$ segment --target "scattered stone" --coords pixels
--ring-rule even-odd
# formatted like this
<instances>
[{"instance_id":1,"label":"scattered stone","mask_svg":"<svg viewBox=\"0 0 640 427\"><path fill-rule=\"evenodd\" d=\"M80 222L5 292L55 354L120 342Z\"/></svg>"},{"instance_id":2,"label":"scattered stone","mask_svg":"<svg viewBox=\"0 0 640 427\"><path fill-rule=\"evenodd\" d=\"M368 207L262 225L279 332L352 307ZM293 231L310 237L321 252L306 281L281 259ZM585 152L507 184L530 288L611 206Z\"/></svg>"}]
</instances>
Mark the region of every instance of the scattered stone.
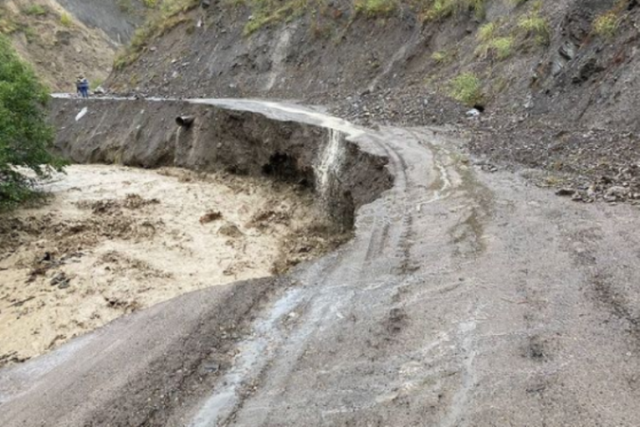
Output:
<instances>
[{"instance_id":1,"label":"scattered stone","mask_svg":"<svg viewBox=\"0 0 640 427\"><path fill-rule=\"evenodd\" d=\"M65 289L69 287L70 287L70 280L66 275L64 272L58 272L52 279L50 283L51 286L58 286L59 289Z\"/></svg>"},{"instance_id":2,"label":"scattered stone","mask_svg":"<svg viewBox=\"0 0 640 427\"><path fill-rule=\"evenodd\" d=\"M555 194L558 196L567 197L573 196L577 193L576 190L569 188L562 188L555 192Z\"/></svg>"},{"instance_id":3,"label":"scattered stone","mask_svg":"<svg viewBox=\"0 0 640 427\"><path fill-rule=\"evenodd\" d=\"M199 219L200 224L204 224L219 220L223 218L223 216L221 212L217 211L212 211L208 212Z\"/></svg>"},{"instance_id":4,"label":"scattered stone","mask_svg":"<svg viewBox=\"0 0 640 427\"><path fill-rule=\"evenodd\" d=\"M605 192L604 199L609 202L623 200L627 198L629 194L629 189L621 186L612 186Z\"/></svg>"},{"instance_id":5,"label":"scattered stone","mask_svg":"<svg viewBox=\"0 0 640 427\"><path fill-rule=\"evenodd\" d=\"M559 54L563 57L568 60L573 60L576 54L576 47L573 43L569 41L565 41L559 49Z\"/></svg>"},{"instance_id":6,"label":"scattered stone","mask_svg":"<svg viewBox=\"0 0 640 427\"><path fill-rule=\"evenodd\" d=\"M235 224L228 222L227 223L223 225L219 228L218 233L225 236L234 238L238 238L243 236L243 234L240 230Z\"/></svg>"}]
</instances>

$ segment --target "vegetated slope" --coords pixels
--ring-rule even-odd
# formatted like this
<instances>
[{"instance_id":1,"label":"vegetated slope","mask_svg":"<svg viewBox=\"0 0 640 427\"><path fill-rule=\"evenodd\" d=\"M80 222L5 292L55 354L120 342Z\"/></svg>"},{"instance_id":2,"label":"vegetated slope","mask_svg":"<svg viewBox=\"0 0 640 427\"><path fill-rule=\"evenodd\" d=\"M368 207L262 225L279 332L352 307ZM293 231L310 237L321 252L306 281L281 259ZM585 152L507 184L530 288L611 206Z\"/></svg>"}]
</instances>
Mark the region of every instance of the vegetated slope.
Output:
<instances>
[{"instance_id":1,"label":"vegetated slope","mask_svg":"<svg viewBox=\"0 0 640 427\"><path fill-rule=\"evenodd\" d=\"M84 74L95 84L103 81L110 73L114 56L123 43L127 43L138 22L142 20L141 7L130 2L126 5L120 0L99 0L91 1L69 0L6 0L0 6L0 32L9 35L14 46L22 58L31 63L40 77L55 91L74 91L74 80L78 74Z\"/></svg>"},{"instance_id":2,"label":"vegetated slope","mask_svg":"<svg viewBox=\"0 0 640 427\"><path fill-rule=\"evenodd\" d=\"M634 24L638 17L635 0L563 0L559 1L525 0L429 0L417 3L388 0L357 0L353 3L300 1L271 2L254 0L238 1L222 0L204 12L195 8L156 25L157 31L150 31L131 48L131 61L122 61L111 85L120 90L137 89L151 93L194 96L263 95L298 98L324 95L340 100L342 95L412 86L432 89L470 104L482 103L493 109L542 113L564 111L580 102L584 108L571 108L570 119L581 123L608 122L601 109L615 109L620 102L637 103L630 91L636 83L629 79L636 67L633 42L637 34ZM617 115L612 113L610 119L635 128L635 117ZM184 0L185 5L197 6L198 1ZM126 83L136 73L135 85Z\"/></svg>"},{"instance_id":3,"label":"vegetated slope","mask_svg":"<svg viewBox=\"0 0 640 427\"><path fill-rule=\"evenodd\" d=\"M120 57L109 86L119 92L136 91L165 96L254 96L299 99L327 104L337 101L340 114L365 121L370 117L398 123L423 124L466 120L458 105L483 105L494 120L481 122L499 133L483 142L480 137L473 145L500 158L570 172L586 172L598 169L599 174L615 175L635 153L636 140L621 132L634 132L639 129L638 113L640 107L637 48L639 11L637 0L428 0L421 2L386 0L367 0L316 2L311 0L221 0L202 10L194 0L183 0L184 8L139 32L127 54ZM603 153L611 160L607 166L599 160ZM549 147L559 153L549 160ZM572 138L560 132L570 130ZM585 142L593 145L585 151ZM513 144L516 137L522 144ZM455 98L455 104L445 100Z\"/></svg>"}]
</instances>

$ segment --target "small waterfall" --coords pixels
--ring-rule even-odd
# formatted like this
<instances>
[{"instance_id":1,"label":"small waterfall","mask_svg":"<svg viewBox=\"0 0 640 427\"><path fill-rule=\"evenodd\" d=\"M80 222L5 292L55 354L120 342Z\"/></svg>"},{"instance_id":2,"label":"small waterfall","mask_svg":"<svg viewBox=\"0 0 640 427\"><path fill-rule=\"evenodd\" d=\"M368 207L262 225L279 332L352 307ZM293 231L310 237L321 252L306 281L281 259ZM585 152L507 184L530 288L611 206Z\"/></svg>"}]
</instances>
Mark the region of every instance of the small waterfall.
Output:
<instances>
[{"instance_id":1,"label":"small waterfall","mask_svg":"<svg viewBox=\"0 0 640 427\"><path fill-rule=\"evenodd\" d=\"M180 135L182 127L180 126L177 128L175 140L175 144L176 150L179 146L180 138Z\"/></svg>"},{"instance_id":2,"label":"small waterfall","mask_svg":"<svg viewBox=\"0 0 640 427\"><path fill-rule=\"evenodd\" d=\"M319 162L315 170L317 182L317 191L323 196L327 195L330 187L330 178L340 173L344 155L344 148L342 142L342 133L332 129L329 132L329 140L320 156Z\"/></svg>"}]
</instances>

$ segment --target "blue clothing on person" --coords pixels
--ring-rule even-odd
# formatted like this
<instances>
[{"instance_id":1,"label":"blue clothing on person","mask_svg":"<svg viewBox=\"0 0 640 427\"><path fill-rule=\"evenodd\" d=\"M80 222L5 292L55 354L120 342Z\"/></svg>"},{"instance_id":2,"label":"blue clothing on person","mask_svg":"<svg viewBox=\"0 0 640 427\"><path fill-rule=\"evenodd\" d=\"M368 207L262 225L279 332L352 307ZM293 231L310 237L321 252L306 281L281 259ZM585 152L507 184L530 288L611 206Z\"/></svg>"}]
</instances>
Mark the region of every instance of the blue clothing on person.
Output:
<instances>
[{"instance_id":1,"label":"blue clothing on person","mask_svg":"<svg viewBox=\"0 0 640 427\"><path fill-rule=\"evenodd\" d=\"M76 82L76 85L78 93L84 98L88 98L89 96L89 83L87 79L80 76Z\"/></svg>"}]
</instances>

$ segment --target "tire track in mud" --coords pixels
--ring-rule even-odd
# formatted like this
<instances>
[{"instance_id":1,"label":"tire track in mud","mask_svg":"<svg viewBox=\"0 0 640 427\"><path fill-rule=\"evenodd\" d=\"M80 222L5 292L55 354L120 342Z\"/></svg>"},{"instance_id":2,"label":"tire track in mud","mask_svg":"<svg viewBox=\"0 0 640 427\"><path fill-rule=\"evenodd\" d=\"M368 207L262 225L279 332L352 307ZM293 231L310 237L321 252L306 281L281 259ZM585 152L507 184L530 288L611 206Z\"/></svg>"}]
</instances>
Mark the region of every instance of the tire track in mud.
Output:
<instances>
[{"instance_id":1,"label":"tire track in mud","mask_svg":"<svg viewBox=\"0 0 640 427\"><path fill-rule=\"evenodd\" d=\"M324 266L301 281L308 283L308 290L297 290L297 300L288 307L294 313L301 307L305 307L304 316L287 336L283 333L269 330L269 334L281 334L273 339L276 350L268 355L268 360L260 370L253 375L254 380L248 379L244 381L253 383L266 381L267 371L271 371L269 377L284 379L273 384L261 384L262 388L291 390L286 381L299 369L305 355L316 340L320 330L330 327L330 323L341 316L341 306L348 310L352 300L362 291L360 283L372 274L372 268L376 276L403 275L409 271L412 226L414 213L407 203L409 190L418 187L408 175L409 167L400 150L382 140L386 134L376 135L372 139L376 146L387 154L396 184L386 199L377 204L375 211L368 213L372 219L363 237L363 229L359 228L359 242L366 241L365 248L350 247L348 253L340 251L326 261ZM200 420L218 419L219 425L230 425L238 421L238 415L245 407L245 403L249 395L240 395L231 412L221 417L217 414L201 414ZM269 408L275 397L261 399L260 408ZM274 362L282 357L288 360L285 366L274 366ZM266 412L263 423L268 425L271 411ZM396 288L401 281L394 280L390 285ZM382 263L375 261L390 258L392 262ZM390 307L389 316L393 317L396 312ZM195 426L210 425L201 422L191 424ZM363 243L354 242L353 247Z\"/></svg>"},{"instance_id":2,"label":"tire track in mud","mask_svg":"<svg viewBox=\"0 0 640 427\"><path fill-rule=\"evenodd\" d=\"M453 263L458 265L457 269L461 269L460 265L469 254L476 259L483 251L483 228L480 221L486 221L490 211L491 197L487 195L488 189L476 181L472 171L455 164L452 153L440 143L432 140L424 133L427 129L404 129L432 154L435 176L429 189L432 194L429 199L417 203L418 213L427 205L454 197L464 197L464 205L471 206L469 214L463 214L454 226L448 230L449 239L454 249ZM477 383L475 361L478 351L477 320L480 310L478 302L474 300L459 319L456 330L451 332L456 338L456 353L452 354L453 367L460 375L458 384L452 387L450 400L442 407L444 414L436 424L441 427L452 427L464 425L464 416L470 404L471 395ZM449 292L457 288L459 284L432 290L436 292ZM471 248L465 253L461 248L467 246Z\"/></svg>"}]
</instances>

